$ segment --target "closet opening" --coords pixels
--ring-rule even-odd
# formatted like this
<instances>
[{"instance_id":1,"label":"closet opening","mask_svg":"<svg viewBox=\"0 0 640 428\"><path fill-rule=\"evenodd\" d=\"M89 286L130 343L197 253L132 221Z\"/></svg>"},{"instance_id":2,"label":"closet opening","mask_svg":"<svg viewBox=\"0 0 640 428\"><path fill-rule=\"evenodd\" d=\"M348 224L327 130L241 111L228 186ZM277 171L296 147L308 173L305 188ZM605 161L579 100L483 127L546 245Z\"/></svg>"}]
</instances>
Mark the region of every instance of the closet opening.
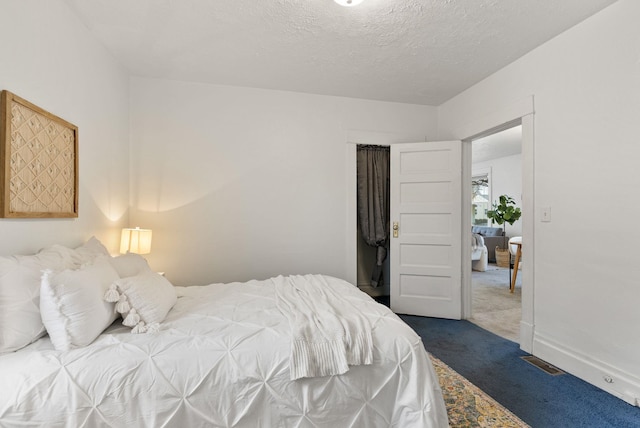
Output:
<instances>
[{"instance_id":1,"label":"closet opening","mask_svg":"<svg viewBox=\"0 0 640 428\"><path fill-rule=\"evenodd\" d=\"M357 285L363 291L374 297L390 296L390 268L389 245L390 219L390 146L374 145L356 145L357 213Z\"/></svg>"}]
</instances>

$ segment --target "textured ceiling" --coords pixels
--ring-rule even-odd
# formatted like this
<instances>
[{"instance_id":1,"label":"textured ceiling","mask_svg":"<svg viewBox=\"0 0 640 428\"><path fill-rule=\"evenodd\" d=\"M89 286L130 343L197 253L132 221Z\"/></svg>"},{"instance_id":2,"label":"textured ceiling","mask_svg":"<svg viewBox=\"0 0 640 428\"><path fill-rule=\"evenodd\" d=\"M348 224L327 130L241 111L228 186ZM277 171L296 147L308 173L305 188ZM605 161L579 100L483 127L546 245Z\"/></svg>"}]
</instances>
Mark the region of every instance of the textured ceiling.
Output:
<instances>
[{"instance_id":1,"label":"textured ceiling","mask_svg":"<svg viewBox=\"0 0 640 428\"><path fill-rule=\"evenodd\" d=\"M133 75L222 84L431 105L438 105L615 1L611 0L365 0L360 6L345 8L329 0L64 0L92 32L122 63Z\"/></svg>"}]
</instances>

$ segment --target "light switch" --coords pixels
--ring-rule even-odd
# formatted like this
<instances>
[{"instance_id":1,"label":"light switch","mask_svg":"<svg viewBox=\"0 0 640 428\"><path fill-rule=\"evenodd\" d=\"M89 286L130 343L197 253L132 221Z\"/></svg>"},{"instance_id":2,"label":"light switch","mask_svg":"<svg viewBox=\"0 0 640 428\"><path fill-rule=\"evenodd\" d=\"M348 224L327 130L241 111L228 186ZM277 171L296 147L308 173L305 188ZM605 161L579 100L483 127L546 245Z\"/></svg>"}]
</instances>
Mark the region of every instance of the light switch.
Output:
<instances>
[{"instance_id":1,"label":"light switch","mask_svg":"<svg viewBox=\"0 0 640 428\"><path fill-rule=\"evenodd\" d=\"M551 222L551 207L544 207L542 208L541 217L541 221L544 222Z\"/></svg>"}]
</instances>

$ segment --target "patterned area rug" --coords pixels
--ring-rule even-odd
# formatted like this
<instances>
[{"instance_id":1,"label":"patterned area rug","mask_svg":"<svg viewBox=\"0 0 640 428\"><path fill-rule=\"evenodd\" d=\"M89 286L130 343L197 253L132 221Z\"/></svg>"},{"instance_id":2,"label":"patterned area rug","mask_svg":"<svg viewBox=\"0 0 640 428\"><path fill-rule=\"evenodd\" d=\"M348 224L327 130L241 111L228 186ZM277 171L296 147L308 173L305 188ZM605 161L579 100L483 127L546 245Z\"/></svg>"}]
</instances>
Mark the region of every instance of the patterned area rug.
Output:
<instances>
[{"instance_id":1,"label":"patterned area rug","mask_svg":"<svg viewBox=\"0 0 640 428\"><path fill-rule=\"evenodd\" d=\"M449 423L452 428L461 427L530 427L516 416L466 379L434 356L430 355L442 389L449 419Z\"/></svg>"}]
</instances>

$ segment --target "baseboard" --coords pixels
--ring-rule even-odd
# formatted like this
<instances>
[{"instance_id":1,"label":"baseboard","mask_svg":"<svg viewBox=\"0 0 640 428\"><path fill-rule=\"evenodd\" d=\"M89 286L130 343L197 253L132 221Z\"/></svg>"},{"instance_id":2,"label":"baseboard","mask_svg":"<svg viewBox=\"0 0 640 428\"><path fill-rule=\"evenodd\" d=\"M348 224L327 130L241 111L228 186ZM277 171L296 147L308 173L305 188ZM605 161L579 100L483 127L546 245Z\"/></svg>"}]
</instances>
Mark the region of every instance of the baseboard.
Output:
<instances>
[{"instance_id":1,"label":"baseboard","mask_svg":"<svg viewBox=\"0 0 640 428\"><path fill-rule=\"evenodd\" d=\"M534 339L534 355L583 380L619 398L632 405L640 407L640 379L622 370L595 359L565 345L561 344L546 336L536 333Z\"/></svg>"},{"instance_id":2,"label":"baseboard","mask_svg":"<svg viewBox=\"0 0 640 428\"><path fill-rule=\"evenodd\" d=\"M520 325L520 331L519 340L520 348L525 352L532 353L533 349L533 333L534 329L532 324L521 320Z\"/></svg>"}]
</instances>

